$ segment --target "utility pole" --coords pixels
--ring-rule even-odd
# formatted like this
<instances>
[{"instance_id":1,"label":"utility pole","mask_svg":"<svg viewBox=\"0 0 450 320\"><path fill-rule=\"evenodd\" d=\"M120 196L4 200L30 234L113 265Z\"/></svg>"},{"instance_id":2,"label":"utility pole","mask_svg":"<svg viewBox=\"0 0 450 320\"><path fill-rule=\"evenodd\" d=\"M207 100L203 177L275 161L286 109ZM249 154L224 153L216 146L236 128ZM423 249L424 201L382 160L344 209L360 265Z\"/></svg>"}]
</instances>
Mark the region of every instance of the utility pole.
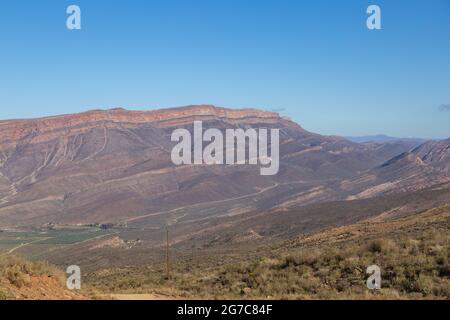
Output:
<instances>
[{"instance_id":1,"label":"utility pole","mask_svg":"<svg viewBox=\"0 0 450 320\"><path fill-rule=\"evenodd\" d=\"M167 225L166 227L166 276L167 280L170 280L170 268L169 251L169 229Z\"/></svg>"}]
</instances>

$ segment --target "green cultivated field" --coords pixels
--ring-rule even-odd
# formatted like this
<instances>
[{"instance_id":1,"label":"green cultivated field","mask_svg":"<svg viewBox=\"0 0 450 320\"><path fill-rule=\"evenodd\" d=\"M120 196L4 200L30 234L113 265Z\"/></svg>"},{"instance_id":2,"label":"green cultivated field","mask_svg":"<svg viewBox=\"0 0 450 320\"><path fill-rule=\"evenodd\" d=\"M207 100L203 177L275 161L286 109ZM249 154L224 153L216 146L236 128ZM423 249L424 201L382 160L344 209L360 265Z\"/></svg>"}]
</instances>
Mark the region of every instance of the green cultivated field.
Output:
<instances>
[{"instance_id":1,"label":"green cultivated field","mask_svg":"<svg viewBox=\"0 0 450 320\"><path fill-rule=\"evenodd\" d=\"M112 233L112 231L95 229L84 229L80 230L52 230L45 232L0 232L0 246L15 245L27 244L31 243L36 244L68 245L75 244L101 236L107 235Z\"/></svg>"}]
</instances>

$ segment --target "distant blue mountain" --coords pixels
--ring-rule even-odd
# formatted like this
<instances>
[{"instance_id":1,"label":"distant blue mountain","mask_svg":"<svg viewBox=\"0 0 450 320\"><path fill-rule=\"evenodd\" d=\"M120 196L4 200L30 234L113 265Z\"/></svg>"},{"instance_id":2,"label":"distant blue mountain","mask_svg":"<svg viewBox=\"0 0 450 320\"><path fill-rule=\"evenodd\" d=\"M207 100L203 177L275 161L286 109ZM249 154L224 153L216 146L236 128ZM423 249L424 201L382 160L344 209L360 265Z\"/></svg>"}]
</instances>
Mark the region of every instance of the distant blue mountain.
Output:
<instances>
[{"instance_id":1,"label":"distant blue mountain","mask_svg":"<svg viewBox=\"0 0 450 320\"><path fill-rule=\"evenodd\" d=\"M381 143L392 142L407 142L420 144L428 140L424 139L418 138L398 138L380 134L381 135L366 136L350 137L346 137L346 139L350 140L350 141L358 143L373 142Z\"/></svg>"}]
</instances>

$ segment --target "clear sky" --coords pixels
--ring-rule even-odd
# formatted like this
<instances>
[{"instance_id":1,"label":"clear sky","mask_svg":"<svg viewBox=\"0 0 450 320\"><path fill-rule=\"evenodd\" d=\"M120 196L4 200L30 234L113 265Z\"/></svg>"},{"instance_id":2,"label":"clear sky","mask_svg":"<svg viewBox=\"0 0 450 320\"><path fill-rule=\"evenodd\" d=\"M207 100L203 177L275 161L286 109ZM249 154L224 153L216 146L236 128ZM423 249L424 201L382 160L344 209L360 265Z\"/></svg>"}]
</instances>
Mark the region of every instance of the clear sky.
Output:
<instances>
[{"instance_id":1,"label":"clear sky","mask_svg":"<svg viewBox=\"0 0 450 320\"><path fill-rule=\"evenodd\" d=\"M405 137L443 138L450 136L450 105L450 83L450 0L345 0L339 1L261 0L27 0L0 0L0 119L23 118L77 112L95 108L123 107L130 109L147 109L203 103L235 108L242 107L283 110L281 114L291 117L308 130L324 134L355 135L386 134ZM82 30L69 31L66 27L66 7L71 4L80 5L82 13ZM370 31L366 26L368 4L378 4L382 11L382 30Z\"/></svg>"}]
</instances>

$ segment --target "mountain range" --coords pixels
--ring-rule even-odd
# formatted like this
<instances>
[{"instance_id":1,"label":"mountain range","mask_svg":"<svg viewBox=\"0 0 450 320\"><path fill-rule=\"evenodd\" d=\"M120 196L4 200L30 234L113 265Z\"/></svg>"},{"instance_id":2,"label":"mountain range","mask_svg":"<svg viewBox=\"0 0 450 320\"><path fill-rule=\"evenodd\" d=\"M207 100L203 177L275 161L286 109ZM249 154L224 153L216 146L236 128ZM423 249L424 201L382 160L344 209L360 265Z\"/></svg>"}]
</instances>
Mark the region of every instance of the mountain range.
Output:
<instances>
[{"instance_id":1,"label":"mountain range","mask_svg":"<svg viewBox=\"0 0 450 320\"><path fill-rule=\"evenodd\" d=\"M395 140L358 143L339 136L325 136L309 132L293 121L276 113L251 109L229 109L206 105L191 106L149 111L129 111L124 109L94 110L82 113L34 119L0 121L0 228L39 227L47 224L72 225L100 223L126 227L159 228L167 224L189 229L191 235L212 227L224 219L236 219L255 212L276 212L336 201L355 201L416 191L448 183L450 179L450 139L438 141ZM202 120L205 128L275 128L280 129L280 170L276 176L261 176L255 166L188 165L174 166L169 155L174 144L169 137L175 128L185 128L192 131L195 120Z\"/></svg>"},{"instance_id":2,"label":"mountain range","mask_svg":"<svg viewBox=\"0 0 450 320\"><path fill-rule=\"evenodd\" d=\"M417 138L401 138L389 136L381 134L377 134L379 135L365 136L352 136L346 137L348 140L359 143L365 143L369 142L376 143L397 142L408 142L419 145L427 141L425 140L427 139Z\"/></svg>"}]
</instances>

